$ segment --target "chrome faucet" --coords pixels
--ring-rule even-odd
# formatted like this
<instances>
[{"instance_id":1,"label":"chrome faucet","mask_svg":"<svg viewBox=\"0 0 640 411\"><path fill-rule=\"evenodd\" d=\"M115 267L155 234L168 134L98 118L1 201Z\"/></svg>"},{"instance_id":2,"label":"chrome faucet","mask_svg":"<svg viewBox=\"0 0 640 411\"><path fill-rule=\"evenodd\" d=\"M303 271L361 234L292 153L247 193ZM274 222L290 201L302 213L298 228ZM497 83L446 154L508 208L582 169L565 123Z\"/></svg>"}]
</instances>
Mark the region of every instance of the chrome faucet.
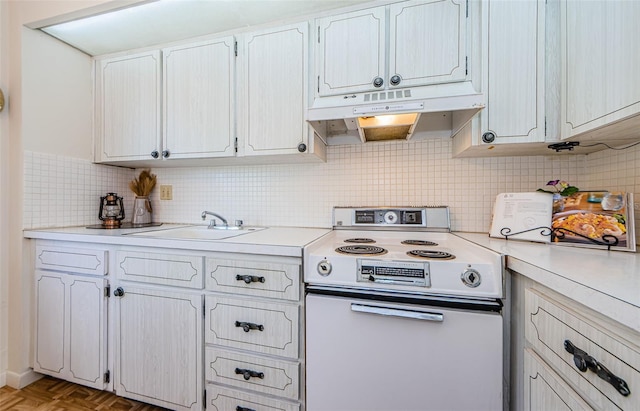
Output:
<instances>
[{"instance_id":1,"label":"chrome faucet","mask_svg":"<svg viewBox=\"0 0 640 411\"><path fill-rule=\"evenodd\" d=\"M216 223L215 218L218 218L222 223L224 228L228 228L228 223L226 219L220 215L219 214L208 211L203 211L201 216L203 221L204 220L205 220L207 215L210 215L214 217L210 221L208 228L212 228L217 227Z\"/></svg>"}]
</instances>

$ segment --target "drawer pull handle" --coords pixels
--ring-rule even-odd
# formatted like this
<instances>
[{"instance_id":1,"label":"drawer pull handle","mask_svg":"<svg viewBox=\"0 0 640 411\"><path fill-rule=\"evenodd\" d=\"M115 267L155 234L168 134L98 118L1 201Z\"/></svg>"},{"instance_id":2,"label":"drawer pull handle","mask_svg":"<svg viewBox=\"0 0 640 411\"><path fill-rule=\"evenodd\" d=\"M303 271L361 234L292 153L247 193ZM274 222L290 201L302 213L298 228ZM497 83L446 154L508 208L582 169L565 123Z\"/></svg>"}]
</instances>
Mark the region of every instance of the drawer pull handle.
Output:
<instances>
[{"instance_id":1,"label":"drawer pull handle","mask_svg":"<svg viewBox=\"0 0 640 411\"><path fill-rule=\"evenodd\" d=\"M262 379L264 379L264 374L265 373L256 371L245 369L235 368L235 374L242 374L244 379L248 381L250 378L255 377Z\"/></svg>"},{"instance_id":2,"label":"drawer pull handle","mask_svg":"<svg viewBox=\"0 0 640 411\"><path fill-rule=\"evenodd\" d=\"M264 283L265 281L265 277L260 276L244 275L238 275L240 274L236 275L236 280L239 281L243 281L247 284L249 284L253 282L257 282Z\"/></svg>"},{"instance_id":3,"label":"drawer pull handle","mask_svg":"<svg viewBox=\"0 0 640 411\"><path fill-rule=\"evenodd\" d=\"M564 340L564 346L566 351L573 355L574 362L576 366L580 371L584 372L588 369L595 373L599 377L612 385L621 395L626 396L630 395L630 390L626 382L622 379L616 376L603 365L587 353L574 345L570 340Z\"/></svg>"},{"instance_id":4,"label":"drawer pull handle","mask_svg":"<svg viewBox=\"0 0 640 411\"><path fill-rule=\"evenodd\" d=\"M255 410L250 408L239 406L238 405L235 409L235 411L255 411Z\"/></svg>"},{"instance_id":5,"label":"drawer pull handle","mask_svg":"<svg viewBox=\"0 0 640 411\"><path fill-rule=\"evenodd\" d=\"M251 330L256 330L263 331L265 326L261 325L248 322L243 322L235 321L235 326L238 327L242 327L245 332L249 332Z\"/></svg>"}]
</instances>

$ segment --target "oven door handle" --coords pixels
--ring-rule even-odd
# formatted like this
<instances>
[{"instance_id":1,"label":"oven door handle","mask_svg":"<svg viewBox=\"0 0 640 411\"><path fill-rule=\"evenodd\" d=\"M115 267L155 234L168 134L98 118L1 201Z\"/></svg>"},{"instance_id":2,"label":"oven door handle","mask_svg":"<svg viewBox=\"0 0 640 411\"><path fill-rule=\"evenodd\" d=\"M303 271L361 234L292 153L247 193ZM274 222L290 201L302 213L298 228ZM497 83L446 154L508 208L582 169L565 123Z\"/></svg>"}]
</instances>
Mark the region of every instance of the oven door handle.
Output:
<instances>
[{"instance_id":1,"label":"oven door handle","mask_svg":"<svg viewBox=\"0 0 640 411\"><path fill-rule=\"evenodd\" d=\"M367 313L372 314L405 318L414 319L437 322L444 322L444 315L440 313L433 313L398 309L378 306L374 306L352 303L351 306L351 310L355 312Z\"/></svg>"}]
</instances>

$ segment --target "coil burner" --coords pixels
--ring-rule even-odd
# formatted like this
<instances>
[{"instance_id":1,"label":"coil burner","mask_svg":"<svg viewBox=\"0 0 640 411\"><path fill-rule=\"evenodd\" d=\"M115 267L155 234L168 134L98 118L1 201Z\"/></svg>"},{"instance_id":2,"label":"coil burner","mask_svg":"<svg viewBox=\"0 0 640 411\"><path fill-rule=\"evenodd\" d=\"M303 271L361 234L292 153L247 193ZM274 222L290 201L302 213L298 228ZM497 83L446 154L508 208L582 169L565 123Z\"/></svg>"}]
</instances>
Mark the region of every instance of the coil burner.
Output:
<instances>
[{"instance_id":1,"label":"coil burner","mask_svg":"<svg viewBox=\"0 0 640 411\"><path fill-rule=\"evenodd\" d=\"M346 243L362 243L360 244L369 243L376 243L376 241L370 238L351 238L343 240Z\"/></svg>"},{"instance_id":2,"label":"coil burner","mask_svg":"<svg viewBox=\"0 0 640 411\"><path fill-rule=\"evenodd\" d=\"M368 245L349 245L347 246L342 246L335 249L336 252L344 254L349 254L365 256L376 255L382 255L387 253L386 249L380 247Z\"/></svg>"},{"instance_id":3,"label":"coil burner","mask_svg":"<svg viewBox=\"0 0 640 411\"><path fill-rule=\"evenodd\" d=\"M440 251L434 250L410 250L406 254L412 257L428 259L433 259L448 260L456 258L454 255L447 252Z\"/></svg>"},{"instance_id":4,"label":"coil burner","mask_svg":"<svg viewBox=\"0 0 640 411\"><path fill-rule=\"evenodd\" d=\"M434 242L430 241L422 240L405 240L400 243L402 244L408 245L427 246L437 246L438 244Z\"/></svg>"}]
</instances>

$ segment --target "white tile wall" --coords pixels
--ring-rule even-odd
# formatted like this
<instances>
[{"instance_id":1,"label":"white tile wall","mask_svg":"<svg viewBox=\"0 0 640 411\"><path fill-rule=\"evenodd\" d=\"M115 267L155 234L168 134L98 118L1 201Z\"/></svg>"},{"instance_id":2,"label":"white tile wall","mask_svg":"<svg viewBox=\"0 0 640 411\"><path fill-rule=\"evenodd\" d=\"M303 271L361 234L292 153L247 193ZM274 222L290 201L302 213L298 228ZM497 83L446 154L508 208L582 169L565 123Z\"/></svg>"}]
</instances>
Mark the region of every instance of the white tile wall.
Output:
<instances>
[{"instance_id":1,"label":"white tile wall","mask_svg":"<svg viewBox=\"0 0 640 411\"><path fill-rule=\"evenodd\" d=\"M128 188L128 182L136 176L133 169L98 165L83 160L54 155L24 151L24 191L23 224L24 228L58 227L76 225L87 225L100 223L98 216L100 197L109 192L115 192L125 197L126 211L133 208L133 198Z\"/></svg>"},{"instance_id":2,"label":"white tile wall","mask_svg":"<svg viewBox=\"0 0 640 411\"><path fill-rule=\"evenodd\" d=\"M636 239L636 244L640 244L640 145L637 145L624 150L613 150L609 149L588 155L585 164L589 186L594 189L606 189L610 191L622 191L634 193L634 207Z\"/></svg>"},{"instance_id":3,"label":"white tile wall","mask_svg":"<svg viewBox=\"0 0 640 411\"><path fill-rule=\"evenodd\" d=\"M499 192L536 190L552 179L562 179L582 188L611 187L610 183L591 181L587 173L590 156L578 155L468 159L451 159L451 141L438 139L419 142L383 142L360 145L328 147L328 162L319 164L268 165L185 168L156 168L152 170L158 177L158 184L172 184L174 200L160 201L158 188L151 195L155 221L187 223L201 223L200 215L203 210L219 212L230 220L241 219L248 225L330 227L332 206L421 205L450 205L453 230L481 232L488 231L494 198ZM130 211L133 195L126 186L140 170L95 165L85 161L30 152L25 152L25 189L24 228L96 224L100 195L112 190L124 196L126 211ZM615 172L632 175L626 179L640 178L637 170L622 167Z\"/></svg>"}]
</instances>

